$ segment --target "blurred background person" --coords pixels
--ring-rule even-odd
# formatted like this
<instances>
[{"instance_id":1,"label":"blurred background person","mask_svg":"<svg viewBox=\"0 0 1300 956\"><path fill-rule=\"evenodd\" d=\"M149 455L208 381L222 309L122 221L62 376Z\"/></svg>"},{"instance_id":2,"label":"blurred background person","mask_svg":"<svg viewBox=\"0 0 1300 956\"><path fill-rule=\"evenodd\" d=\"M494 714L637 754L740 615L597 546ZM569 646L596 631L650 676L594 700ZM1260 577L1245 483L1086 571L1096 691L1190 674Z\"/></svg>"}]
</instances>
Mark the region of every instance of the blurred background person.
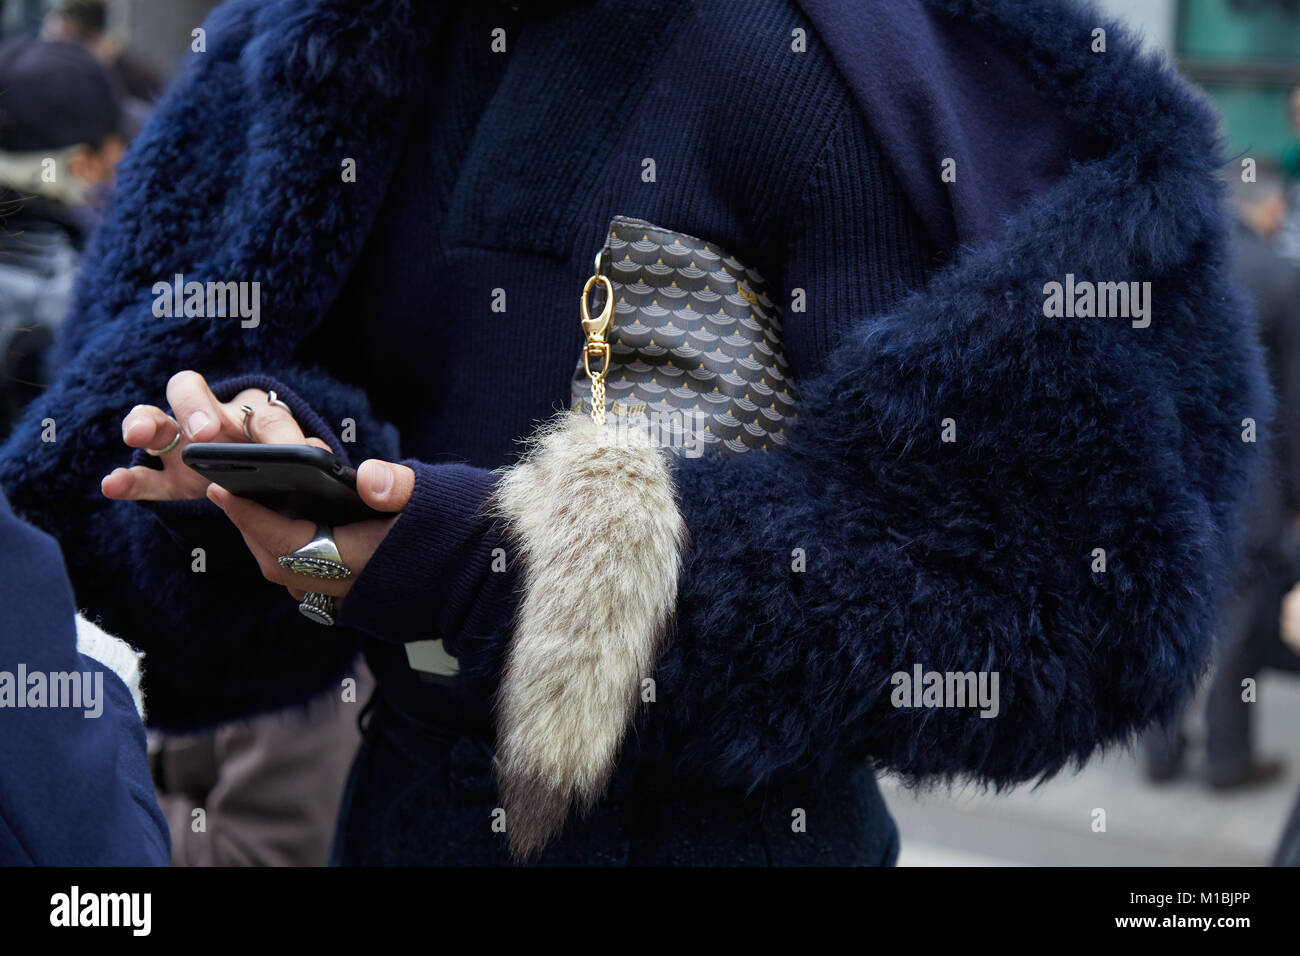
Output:
<instances>
[{"instance_id":1,"label":"blurred background person","mask_svg":"<svg viewBox=\"0 0 1300 956\"><path fill-rule=\"evenodd\" d=\"M90 52L105 66L118 88L126 115L133 125L139 126L165 88L165 79L143 56L133 49L126 47L108 31L108 5L105 0L60 0L46 17L41 30L41 39L79 44Z\"/></svg>"},{"instance_id":2,"label":"blurred background person","mask_svg":"<svg viewBox=\"0 0 1300 956\"><path fill-rule=\"evenodd\" d=\"M1272 862L1274 866L1300 867L1300 795L1298 795L1293 805L1283 830ZM1300 585L1292 589L1284 600L1281 626L1283 640L1292 653L1300 655Z\"/></svg>"},{"instance_id":3,"label":"blurred background person","mask_svg":"<svg viewBox=\"0 0 1300 956\"><path fill-rule=\"evenodd\" d=\"M1278 232L1276 246L1279 254L1291 261L1300 264L1300 83L1291 88L1287 98L1287 114L1292 135L1290 142L1283 151L1281 157L1281 170L1285 180L1285 192L1286 208Z\"/></svg>"},{"instance_id":4,"label":"blurred background person","mask_svg":"<svg viewBox=\"0 0 1300 956\"><path fill-rule=\"evenodd\" d=\"M1300 181L1300 84L1291 89L1288 98L1288 115L1292 131L1296 136L1282 154L1282 170L1289 184Z\"/></svg>"},{"instance_id":5,"label":"blurred background person","mask_svg":"<svg viewBox=\"0 0 1300 956\"><path fill-rule=\"evenodd\" d=\"M120 101L105 67L80 45L19 36L0 43L0 362L0 434L6 434L15 418L46 381L44 360L55 333L69 307L72 281L88 233L96 222L126 145Z\"/></svg>"},{"instance_id":6,"label":"blurred background person","mask_svg":"<svg viewBox=\"0 0 1300 956\"><path fill-rule=\"evenodd\" d=\"M1256 695L1245 693L1244 680L1257 681L1259 673L1280 650L1279 624L1283 597L1294 580L1295 519L1300 512L1300 313L1300 272L1276 252L1273 245L1288 213L1283 181L1276 168L1259 166L1252 182L1245 182L1237 169L1228 178L1235 219L1233 267L1238 280L1255 303L1261 340L1267 354L1270 377L1278 398L1271 460L1272 472L1261 480L1250 502L1236 590L1223 609L1222 637L1217 651L1215 671L1205 694L1207 783L1215 789L1225 790L1276 781L1284 769L1281 761L1255 757L1252 730ZM1169 782L1183 773L1187 741L1179 720L1167 729L1152 730L1146 737L1147 775L1154 782Z\"/></svg>"},{"instance_id":7,"label":"blurred background person","mask_svg":"<svg viewBox=\"0 0 1300 956\"><path fill-rule=\"evenodd\" d=\"M35 33L39 28L42 19L50 4L50 0L0 0L0 37L4 37Z\"/></svg>"}]
</instances>

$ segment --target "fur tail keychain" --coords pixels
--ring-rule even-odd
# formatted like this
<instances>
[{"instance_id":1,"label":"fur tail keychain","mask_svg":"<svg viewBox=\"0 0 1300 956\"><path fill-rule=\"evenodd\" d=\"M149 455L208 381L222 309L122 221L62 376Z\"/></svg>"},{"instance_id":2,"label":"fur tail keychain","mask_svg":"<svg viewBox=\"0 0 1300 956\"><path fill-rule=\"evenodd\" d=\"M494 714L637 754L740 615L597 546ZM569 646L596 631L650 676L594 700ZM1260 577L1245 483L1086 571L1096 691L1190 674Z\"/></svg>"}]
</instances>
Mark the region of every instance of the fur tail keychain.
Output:
<instances>
[{"instance_id":1,"label":"fur tail keychain","mask_svg":"<svg viewBox=\"0 0 1300 956\"><path fill-rule=\"evenodd\" d=\"M606 425L605 382L611 355L608 337L614 312L613 288L608 278L595 274L585 284L581 300L585 368L591 383L592 415L565 412L535 433L521 462L504 471L494 493L494 512L505 519L516 558L522 562L524 590L497 697L497 774L511 850L522 859L537 853L563 825L572 806L588 810L605 790L638 702L642 681L652 675L667 624L675 608L686 530L678 509L668 457L645 432ZM598 283L603 286L604 302L598 317L591 317L587 300Z\"/></svg>"}]
</instances>

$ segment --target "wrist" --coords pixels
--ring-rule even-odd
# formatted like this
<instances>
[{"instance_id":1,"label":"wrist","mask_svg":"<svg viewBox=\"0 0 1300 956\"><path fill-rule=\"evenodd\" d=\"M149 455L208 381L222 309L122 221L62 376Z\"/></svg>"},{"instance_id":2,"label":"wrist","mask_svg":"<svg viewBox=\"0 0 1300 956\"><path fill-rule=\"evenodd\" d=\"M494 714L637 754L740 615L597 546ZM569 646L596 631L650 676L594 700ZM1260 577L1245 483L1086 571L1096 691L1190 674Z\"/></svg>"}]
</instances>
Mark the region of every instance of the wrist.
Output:
<instances>
[{"instance_id":1,"label":"wrist","mask_svg":"<svg viewBox=\"0 0 1300 956\"><path fill-rule=\"evenodd\" d=\"M404 643L442 638L454 646L455 638L473 614L485 577L492 574L494 524L481 512L496 479L489 471L465 465L431 465L409 460L401 463L413 469L416 481L408 503L355 580L341 609L340 622L382 639Z\"/></svg>"}]
</instances>

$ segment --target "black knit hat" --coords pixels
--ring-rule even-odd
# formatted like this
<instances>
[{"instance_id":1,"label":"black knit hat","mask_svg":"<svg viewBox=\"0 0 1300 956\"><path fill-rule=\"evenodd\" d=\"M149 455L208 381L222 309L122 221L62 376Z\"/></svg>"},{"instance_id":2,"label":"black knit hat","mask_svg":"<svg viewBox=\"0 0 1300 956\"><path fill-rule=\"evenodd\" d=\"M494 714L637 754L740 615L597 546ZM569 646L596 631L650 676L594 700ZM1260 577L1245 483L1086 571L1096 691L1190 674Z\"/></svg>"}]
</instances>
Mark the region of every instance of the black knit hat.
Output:
<instances>
[{"instance_id":1,"label":"black knit hat","mask_svg":"<svg viewBox=\"0 0 1300 956\"><path fill-rule=\"evenodd\" d=\"M17 152L61 149L75 144L100 145L107 135L122 131L122 109L110 75L94 56L79 45L61 42L48 42L29 37L17 37L0 44L0 150Z\"/></svg>"}]
</instances>

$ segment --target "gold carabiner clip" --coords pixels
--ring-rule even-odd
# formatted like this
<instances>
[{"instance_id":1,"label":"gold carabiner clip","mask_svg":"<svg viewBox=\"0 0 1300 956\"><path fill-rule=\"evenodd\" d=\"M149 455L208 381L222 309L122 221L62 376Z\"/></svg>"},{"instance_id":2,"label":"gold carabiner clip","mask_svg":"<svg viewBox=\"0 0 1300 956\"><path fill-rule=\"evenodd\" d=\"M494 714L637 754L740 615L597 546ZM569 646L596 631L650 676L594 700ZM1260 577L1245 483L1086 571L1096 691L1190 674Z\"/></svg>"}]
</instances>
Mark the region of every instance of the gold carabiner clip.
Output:
<instances>
[{"instance_id":1,"label":"gold carabiner clip","mask_svg":"<svg viewBox=\"0 0 1300 956\"><path fill-rule=\"evenodd\" d=\"M589 278L584 286L581 298L581 322L585 337L583 356L583 365L592 387L592 418L598 424L603 424L605 419L605 393L604 380L609 369L611 356L610 347L607 338L612 322L614 304L612 282L605 276L594 274ZM593 286L598 282L603 284L605 295L604 305L599 316L593 319L590 314L588 299ZM603 359L603 367L593 373L591 366L592 356Z\"/></svg>"},{"instance_id":2,"label":"gold carabiner clip","mask_svg":"<svg viewBox=\"0 0 1300 956\"><path fill-rule=\"evenodd\" d=\"M588 343L595 341L603 342L611 326L614 307L612 284L607 277L593 273L584 286L581 298L581 321ZM604 305L598 317L593 320L590 314L588 301L591 290L597 282L603 284L605 295Z\"/></svg>"}]
</instances>

